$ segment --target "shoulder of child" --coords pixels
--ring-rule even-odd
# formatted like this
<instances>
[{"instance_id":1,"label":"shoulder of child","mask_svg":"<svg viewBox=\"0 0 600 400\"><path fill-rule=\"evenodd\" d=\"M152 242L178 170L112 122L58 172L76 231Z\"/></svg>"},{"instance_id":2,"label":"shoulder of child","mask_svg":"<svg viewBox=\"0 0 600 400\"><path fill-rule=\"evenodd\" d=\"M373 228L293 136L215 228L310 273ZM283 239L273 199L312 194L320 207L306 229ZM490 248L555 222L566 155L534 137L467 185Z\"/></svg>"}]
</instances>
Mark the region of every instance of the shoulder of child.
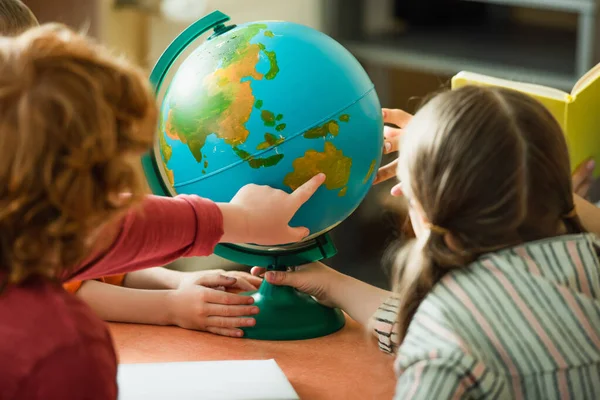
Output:
<instances>
[{"instance_id":1,"label":"shoulder of child","mask_svg":"<svg viewBox=\"0 0 600 400\"><path fill-rule=\"evenodd\" d=\"M459 350L446 352L433 350L423 350L420 355L405 356L403 352L400 353L396 362L396 370L399 375L396 387L395 398L426 399L441 399L470 398L477 398L490 395L502 398L509 387L503 376L490 371L484 363Z\"/></svg>"},{"instance_id":2,"label":"shoulder of child","mask_svg":"<svg viewBox=\"0 0 600 400\"><path fill-rule=\"evenodd\" d=\"M24 399L65 399L69 398L102 399L112 399L117 397L115 356L113 352L108 351L104 343L87 343L79 342L60 349L43 359L39 360L33 371L19 386L15 398Z\"/></svg>"},{"instance_id":3,"label":"shoulder of child","mask_svg":"<svg viewBox=\"0 0 600 400\"><path fill-rule=\"evenodd\" d=\"M0 366L0 398L34 399L75 398L115 398L116 357L110 336L105 324L84 304L74 296L66 292L60 285L41 280L30 282L24 285L6 288L3 294L3 300L0 304L0 320L9 321L10 329L0 331L0 354L3 361Z\"/></svg>"}]
</instances>

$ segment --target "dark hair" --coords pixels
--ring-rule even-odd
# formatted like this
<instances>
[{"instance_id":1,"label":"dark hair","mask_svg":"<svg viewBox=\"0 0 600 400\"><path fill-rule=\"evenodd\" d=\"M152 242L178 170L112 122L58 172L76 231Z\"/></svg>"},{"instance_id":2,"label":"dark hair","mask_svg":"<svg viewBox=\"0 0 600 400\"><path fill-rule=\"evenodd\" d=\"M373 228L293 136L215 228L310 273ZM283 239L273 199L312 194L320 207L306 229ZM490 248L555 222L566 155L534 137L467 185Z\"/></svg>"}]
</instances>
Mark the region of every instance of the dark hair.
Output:
<instances>
[{"instance_id":1,"label":"dark hair","mask_svg":"<svg viewBox=\"0 0 600 400\"><path fill-rule=\"evenodd\" d=\"M7 36L15 36L33 27L38 26L38 20L30 9L20 0L0 0L0 35Z\"/></svg>"},{"instance_id":2,"label":"dark hair","mask_svg":"<svg viewBox=\"0 0 600 400\"><path fill-rule=\"evenodd\" d=\"M515 91L477 86L467 86L460 89L439 94L426 104L414 117L406 128L401 148L398 171L405 195L417 205L431 227L401 250L396 263L396 289L401 303L398 319L401 340L415 312L422 300L448 271L467 266L483 254L526 242L554 236L565 232L576 233L585 231L574 211L570 163L566 141L560 126L547 109L533 98Z\"/></svg>"}]
</instances>

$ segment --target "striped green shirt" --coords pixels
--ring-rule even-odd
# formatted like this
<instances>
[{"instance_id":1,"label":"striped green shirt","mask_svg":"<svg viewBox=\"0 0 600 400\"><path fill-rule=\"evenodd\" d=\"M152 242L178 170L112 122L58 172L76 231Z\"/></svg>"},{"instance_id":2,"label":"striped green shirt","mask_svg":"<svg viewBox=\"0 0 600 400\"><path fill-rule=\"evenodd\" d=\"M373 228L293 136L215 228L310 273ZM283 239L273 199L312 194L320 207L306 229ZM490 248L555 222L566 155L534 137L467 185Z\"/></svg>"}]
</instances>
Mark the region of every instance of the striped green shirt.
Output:
<instances>
[{"instance_id":1,"label":"striped green shirt","mask_svg":"<svg viewBox=\"0 0 600 400\"><path fill-rule=\"evenodd\" d=\"M398 353L395 365L398 376L396 399L492 398L497 399L600 399L600 266L597 254L598 242L596 237L590 234L563 236L530 243L484 256L466 268L449 273L437 284L420 305L410 325L405 339L399 347L394 325L398 300L390 299L381 306L375 316L375 331L382 351Z\"/></svg>"}]
</instances>

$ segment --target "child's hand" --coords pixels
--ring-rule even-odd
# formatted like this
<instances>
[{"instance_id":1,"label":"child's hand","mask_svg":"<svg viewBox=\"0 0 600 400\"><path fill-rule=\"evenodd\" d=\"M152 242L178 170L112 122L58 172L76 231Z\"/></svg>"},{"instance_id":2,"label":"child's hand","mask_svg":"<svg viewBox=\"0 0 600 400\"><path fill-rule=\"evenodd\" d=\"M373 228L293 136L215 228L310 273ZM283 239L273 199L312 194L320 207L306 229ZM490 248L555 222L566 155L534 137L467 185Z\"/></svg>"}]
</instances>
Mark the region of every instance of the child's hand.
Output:
<instances>
[{"instance_id":1,"label":"child's hand","mask_svg":"<svg viewBox=\"0 0 600 400\"><path fill-rule=\"evenodd\" d=\"M398 128L394 128L386 126L384 128L384 133L385 141L384 154L388 154L399 150L399 139L403 132L403 128L408 124L412 117L412 115L401 110L397 109L382 109L383 115L384 123L392 124L398 126ZM386 165L379 168L378 172L373 184L377 184L387 180L396 176L397 160L396 158L395 160Z\"/></svg>"},{"instance_id":2,"label":"child's hand","mask_svg":"<svg viewBox=\"0 0 600 400\"><path fill-rule=\"evenodd\" d=\"M588 159L577 167L573 173L572 179L573 179L573 192L583 198L587 198L590 187L592 183L593 177L593 172L595 167L595 163L593 159Z\"/></svg>"},{"instance_id":3,"label":"child's hand","mask_svg":"<svg viewBox=\"0 0 600 400\"><path fill-rule=\"evenodd\" d=\"M322 304L329 307L339 307L330 296L331 283L345 276L321 263L316 262L297 268L294 272L272 271L266 272L265 268L255 267L252 270L252 274L258 276L265 276L265 279L270 283L281 286L291 286L298 290L314 297Z\"/></svg>"},{"instance_id":4,"label":"child's hand","mask_svg":"<svg viewBox=\"0 0 600 400\"><path fill-rule=\"evenodd\" d=\"M258 277L242 271L226 271L222 269L212 269L214 270L209 270L189 272L182 272L178 288L181 288L188 285L201 285L202 280L211 275L218 275L235 278L235 282L232 285L219 288L229 292L244 292L257 290L262 282L262 279Z\"/></svg>"},{"instance_id":5,"label":"child's hand","mask_svg":"<svg viewBox=\"0 0 600 400\"><path fill-rule=\"evenodd\" d=\"M261 245L272 245L298 242L310 234L306 227L290 227L289 222L298 210L317 190L325 180L325 174L318 174L298 188L291 194L268 186L250 185L244 186L234 197L230 203L219 203L223 215L224 223L224 234L221 242L236 243L251 243Z\"/></svg>"},{"instance_id":6,"label":"child's hand","mask_svg":"<svg viewBox=\"0 0 600 400\"><path fill-rule=\"evenodd\" d=\"M259 277L243 271L224 271L223 275L231 277L236 278L237 284L231 287L224 288L227 291L240 293L239 292L253 291L258 289L262 283L263 279Z\"/></svg>"},{"instance_id":7,"label":"child's hand","mask_svg":"<svg viewBox=\"0 0 600 400\"><path fill-rule=\"evenodd\" d=\"M256 319L243 316L254 315L258 313L258 307L252 306L253 298L225 292L221 288L230 288L237 284L236 278L213 273L204 275L196 279L194 283L188 282L183 284L176 290L172 292L168 304L171 322L183 328L205 331L224 336L239 337L243 336L243 332L240 327L254 326Z\"/></svg>"}]
</instances>

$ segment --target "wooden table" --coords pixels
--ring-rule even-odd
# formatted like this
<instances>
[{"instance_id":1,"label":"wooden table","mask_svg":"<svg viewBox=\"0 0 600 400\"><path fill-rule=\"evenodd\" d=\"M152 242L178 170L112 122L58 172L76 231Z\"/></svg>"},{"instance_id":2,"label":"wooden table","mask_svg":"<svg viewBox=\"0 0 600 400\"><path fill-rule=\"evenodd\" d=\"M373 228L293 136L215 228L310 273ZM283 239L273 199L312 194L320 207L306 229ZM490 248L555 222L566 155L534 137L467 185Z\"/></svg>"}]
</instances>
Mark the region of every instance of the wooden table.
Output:
<instances>
[{"instance_id":1,"label":"wooden table","mask_svg":"<svg viewBox=\"0 0 600 400\"><path fill-rule=\"evenodd\" d=\"M382 353L368 335L364 328L348 317L346 325L340 332L321 338L299 341L262 341L227 338L205 333L170 327L113 323L109 324L121 364L123 363L228 360L243 360L275 359L302 400L357 399L392 399L396 380L393 371L393 357Z\"/></svg>"}]
</instances>

